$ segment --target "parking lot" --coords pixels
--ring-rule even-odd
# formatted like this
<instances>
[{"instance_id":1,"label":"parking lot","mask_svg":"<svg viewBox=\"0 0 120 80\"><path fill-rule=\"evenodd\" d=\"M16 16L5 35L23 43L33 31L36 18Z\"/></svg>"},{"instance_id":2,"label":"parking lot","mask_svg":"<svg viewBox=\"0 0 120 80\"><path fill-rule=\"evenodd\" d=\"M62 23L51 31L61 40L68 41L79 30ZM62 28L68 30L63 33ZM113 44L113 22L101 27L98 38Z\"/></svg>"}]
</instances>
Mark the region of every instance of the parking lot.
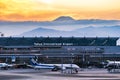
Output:
<instances>
[{"instance_id":1,"label":"parking lot","mask_svg":"<svg viewBox=\"0 0 120 80\"><path fill-rule=\"evenodd\" d=\"M52 72L49 70L44 70L40 69L42 70L27 69L14 69L12 70L0 70L0 80L120 80L120 73L108 73L107 70L103 69L93 69L87 70L89 69L84 69L83 71L79 71L79 73L77 74L63 74L59 71L60 72Z\"/></svg>"}]
</instances>

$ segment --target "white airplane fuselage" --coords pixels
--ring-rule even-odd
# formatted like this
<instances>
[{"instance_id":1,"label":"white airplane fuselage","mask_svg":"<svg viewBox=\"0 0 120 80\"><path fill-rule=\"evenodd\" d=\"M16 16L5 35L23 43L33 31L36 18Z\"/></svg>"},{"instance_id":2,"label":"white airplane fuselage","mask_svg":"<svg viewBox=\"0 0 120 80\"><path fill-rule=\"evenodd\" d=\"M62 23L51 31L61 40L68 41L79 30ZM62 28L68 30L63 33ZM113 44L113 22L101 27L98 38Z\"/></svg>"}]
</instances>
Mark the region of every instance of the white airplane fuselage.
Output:
<instances>
[{"instance_id":1,"label":"white airplane fuselage","mask_svg":"<svg viewBox=\"0 0 120 80\"><path fill-rule=\"evenodd\" d=\"M108 65L111 64L120 64L120 61L108 61Z\"/></svg>"},{"instance_id":2,"label":"white airplane fuselage","mask_svg":"<svg viewBox=\"0 0 120 80\"><path fill-rule=\"evenodd\" d=\"M32 67L33 65L35 69L52 69L56 67L58 67L62 69L70 68L79 69L80 67L75 64L47 64L37 63L33 58L31 61L32 63Z\"/></svg>"},{"instance_id":3,"label":"white airplane fuselage","mask_svg":"<svg viewBox=\"0 0 120 80\"><path fill-rule=\"evenodd\" d=\"M8 68L8 64L4 63L0 63L0 69L7 69Z\"/></svg>"}]
</instances>

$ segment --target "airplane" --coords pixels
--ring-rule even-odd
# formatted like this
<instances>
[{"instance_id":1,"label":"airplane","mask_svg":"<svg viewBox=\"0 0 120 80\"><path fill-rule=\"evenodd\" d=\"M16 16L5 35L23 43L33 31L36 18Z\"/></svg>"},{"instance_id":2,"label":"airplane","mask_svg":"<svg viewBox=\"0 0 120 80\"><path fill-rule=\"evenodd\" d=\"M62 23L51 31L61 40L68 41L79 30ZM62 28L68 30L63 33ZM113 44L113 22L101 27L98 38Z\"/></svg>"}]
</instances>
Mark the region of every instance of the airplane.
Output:
<instances>
[{"instance_id":1,"label":"airplane","mask_svg":"<svg viewBox=\"0 0 120 80\"><path fill-rule=\"evenodd\" d=\"M77 72L79 71L77 70L81 68L75 64L46 64L38 63L33 59L31 59L31 64L34 68L35 69L51 69L53 71L63 70L68 69L73 69Z\"/></svg>"},{"instance_id":2,"label":"airplane","mask_svg":"<svg viewBox=\"0 0 120 80\"><path fill-rule=\"evenodd\" d=\"M108 64L120 64L120 61L113 61L107 60Z\"/></svg>"},{"instance_id":3,"label":"airplane","mask_svg":"<svg viewBox=\"0 0 120 80\"><path fill-rule=\"evenodd\" d=\"M107 65L104 67L107 68L109 72L111 72L117 70L117 71L120 70L120 61L111 61L107 60L108 64L107 62Z\"/></svg>"},{"instance_id":4,"label":"airplane","mask_svg":"<svg viewBox=\"0 0 120 80\"><path fill-rule=\"evenodd\" d=\"M7 70L8 68L8 64L4 63L0 63L0 69L2 69Z\"/></svg>"},{"instance_id":5,"label":"airplane","mask_svg":"<svg viewBox=\"0 0 120 80\"><path fill-rule=\"evenodd\" d=\"M106 68L111 67L112 68L116 66L117 67L118 66L119 68L120 64L120 61L113 61L107 60L107 65L105 66Z\"/></svg>"},{"instance_id":6,"label":"airplane","mask_svg":"<svg viewBox=\"0 0 120 80\"><path fill-rule=\"evenodd\" d=\"M0 62L0 69L2 69L6 70L16 68L17 64L10 64L2 62Z\"/></svg>"}]
</instances>

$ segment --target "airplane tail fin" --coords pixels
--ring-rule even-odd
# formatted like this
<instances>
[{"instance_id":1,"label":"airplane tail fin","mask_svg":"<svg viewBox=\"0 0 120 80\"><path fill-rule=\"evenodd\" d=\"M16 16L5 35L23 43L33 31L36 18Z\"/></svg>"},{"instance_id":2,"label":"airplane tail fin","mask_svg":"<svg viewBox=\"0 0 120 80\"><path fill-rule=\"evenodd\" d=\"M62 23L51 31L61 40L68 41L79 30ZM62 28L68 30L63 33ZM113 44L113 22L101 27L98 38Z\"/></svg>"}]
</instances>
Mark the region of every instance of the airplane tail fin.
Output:
<instances>
[{"instance_id":1,"label":"airplane tail fin","mask_svg":"<svg viewBox=\"0 0 120 80\"><path fill-rule=\"evenodd\" d=\"M38 65L38 64L33 58L30 60L30 64L33 65Z\"/></svg>"}]
</instances>

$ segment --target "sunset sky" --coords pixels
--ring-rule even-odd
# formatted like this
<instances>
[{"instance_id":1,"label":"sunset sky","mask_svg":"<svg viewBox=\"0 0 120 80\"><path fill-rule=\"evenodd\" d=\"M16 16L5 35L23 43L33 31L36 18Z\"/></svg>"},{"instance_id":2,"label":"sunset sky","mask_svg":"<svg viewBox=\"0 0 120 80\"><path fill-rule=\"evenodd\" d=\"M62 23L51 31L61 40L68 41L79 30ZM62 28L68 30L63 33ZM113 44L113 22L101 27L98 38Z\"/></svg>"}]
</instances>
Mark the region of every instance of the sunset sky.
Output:
<instances>
[{"instance_id":1,"label":"sunset sky","mask_svg":"<svg viewBox=\"0 0 120 80\"><path fill-rule=\"evenodd\" d=\"M60 16L70 16L76 19L107 19L107 20L111 19L115 19L120 20L120 0L0 0L0 20L5 21L50 21Z\"/></svg>"}]
</instances>

